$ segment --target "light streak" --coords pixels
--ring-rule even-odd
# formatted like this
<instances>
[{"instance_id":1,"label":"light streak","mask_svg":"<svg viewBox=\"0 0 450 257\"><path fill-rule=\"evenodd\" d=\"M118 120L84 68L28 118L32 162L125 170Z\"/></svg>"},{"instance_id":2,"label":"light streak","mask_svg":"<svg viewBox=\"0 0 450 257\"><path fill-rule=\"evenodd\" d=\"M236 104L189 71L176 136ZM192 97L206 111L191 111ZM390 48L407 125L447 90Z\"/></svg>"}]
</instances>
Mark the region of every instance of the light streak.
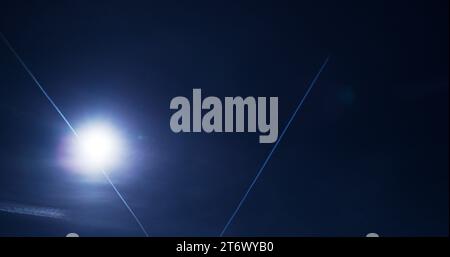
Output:
<instances>
[{"instance_id":1,"label":"light streak","mask_svg":"<svg viewBox=\"0 0 450 257\"><path fill-rule=\"evenodd\" d=\"M232 214L228 220L222 231L219 235L222 237L237 214L260 176L282 139L284 135L302 106L305 100L316 83L316 82L329 60L328 56L311 82L306 92L294 111L276 142L273 146L271 150L254 178L246 191Z\"/></svg>"}]
</instances>

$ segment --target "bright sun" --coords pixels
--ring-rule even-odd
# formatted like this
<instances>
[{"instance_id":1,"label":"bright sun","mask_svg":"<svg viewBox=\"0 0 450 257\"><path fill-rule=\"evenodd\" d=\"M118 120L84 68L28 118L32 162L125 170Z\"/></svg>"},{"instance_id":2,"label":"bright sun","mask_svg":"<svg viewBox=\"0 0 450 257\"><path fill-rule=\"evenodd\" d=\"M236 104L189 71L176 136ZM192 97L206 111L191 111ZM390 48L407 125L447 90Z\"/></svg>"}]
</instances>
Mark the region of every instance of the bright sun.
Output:
<instances>
[{"instance_id":1,"label":"bright sun","mask_svg":"<svg viewBox=\"0 0 450 257\"><path fill-rule=\"evenodd\" d=\"M114 167L119 161L123 148L123 144L119 135L112 127L105 124L92 124L77 131L78 136L76 142L76 155L78 164L85 170L92 172L100 172Z\"/></svg>"}]
</instances>

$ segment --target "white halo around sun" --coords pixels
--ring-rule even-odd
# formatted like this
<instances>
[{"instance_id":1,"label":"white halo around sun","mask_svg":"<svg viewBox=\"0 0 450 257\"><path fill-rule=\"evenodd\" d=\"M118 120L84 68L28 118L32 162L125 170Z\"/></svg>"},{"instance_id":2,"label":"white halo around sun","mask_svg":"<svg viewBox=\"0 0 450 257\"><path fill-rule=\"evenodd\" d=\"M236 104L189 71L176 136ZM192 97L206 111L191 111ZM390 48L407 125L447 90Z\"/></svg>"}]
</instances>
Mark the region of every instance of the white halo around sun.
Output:
<instances>
[{"instance_id":1,"label":"white halo around sun","mask_svg":"<svg viewBox=\"0 0 450 257\"><path fill-rule=\"evenodd\" d=\"M70 149L71 161L70 161L72 168L78 171L86 173L95 174L110 170L115 168L121 163L125 149L125 145L120 133L107 123L102 123L91 123L82 127L77 129L77 135L71 143Z\"/></svg>"}]
</instances>

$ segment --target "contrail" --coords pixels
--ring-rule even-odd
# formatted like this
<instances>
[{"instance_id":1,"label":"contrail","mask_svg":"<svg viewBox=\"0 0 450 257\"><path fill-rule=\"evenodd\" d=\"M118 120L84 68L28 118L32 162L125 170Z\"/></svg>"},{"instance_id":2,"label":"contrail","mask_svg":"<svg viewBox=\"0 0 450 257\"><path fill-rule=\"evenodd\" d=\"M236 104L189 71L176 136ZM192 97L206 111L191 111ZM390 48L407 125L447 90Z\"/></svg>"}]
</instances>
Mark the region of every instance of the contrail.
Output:
<instances>
[{"instance_id":1,"label":"contrail","mask_svg":"<svg viewBox=\"0 0 450 257\"><path fill-rule=\"evenodd\" d=\"M65 219L66 215L62 210L54 208L42 207L32 206L19 204L1 203L0 204L0 212L5 212L15 214L27 215L41 217L59 219Z\"/></svg>"},{"instance_id":2,"label":"contrail","mask_svg":"<svg viewBox=\"0 0 450 257\"><path fill-rule=\"evenodd\" d=\"M305 94L297 106L297 107L291 116L275 144L274 145L263 163L253 180L234 211L220 234L221 238L222 237L245 201L250 192L258 179L262 173L264 169L283 137L292 122L303 104L305 100L316 83L316 82L329 60L329 57L327 57L314 78L311 82Z\"/></svg>"},{"instance_id":3,"label":"contrail","mask_svg":"<svg viewBox=\"0 0 450 257\"><path fill-rule=\"evenodd\" d=\"M21 58L9 42L4 35L0 31L0 36L9 49L15 56L20 63L27 72L44 95L52 105L65 122L71 130L76 136L78 136L77 132L75 130L67 119L62 112L50 97L39 82L34 75L23 61Z\"/></svg>"},{"instance_id":4,"label":"contrail","mask_svg":"<svg viewBox=\"0 0 450 257\"><path fill-rule=\"evenodd\" d=\"M149 236L146 230L132 209L128 204L122 195L112 182L106 172L102 170L102 172L105 177L112 187L124 204L129 211L132 215L138 224L145 235L147 237Z\"/></svg>"},{"instance_id":5,"label":"contrail","mask_svg":"<svg viewBox=\"0 0 450 257\"><path fill-rule=\"evenodd\" d=\"M0 31L0 36L9 49L14 55L41 91L61 117L73 133L78 141L78 135L76 131L62 112L39 82L31 71L18 54L4 35ZM122 195L112 182L106 172L102 170L102 172L106 179L112 187L126 207L132 215L135 220L138 224L145 236L148 237L148 233L142 224L139 219L135 214Z\"/></svg>"}]
</instances>

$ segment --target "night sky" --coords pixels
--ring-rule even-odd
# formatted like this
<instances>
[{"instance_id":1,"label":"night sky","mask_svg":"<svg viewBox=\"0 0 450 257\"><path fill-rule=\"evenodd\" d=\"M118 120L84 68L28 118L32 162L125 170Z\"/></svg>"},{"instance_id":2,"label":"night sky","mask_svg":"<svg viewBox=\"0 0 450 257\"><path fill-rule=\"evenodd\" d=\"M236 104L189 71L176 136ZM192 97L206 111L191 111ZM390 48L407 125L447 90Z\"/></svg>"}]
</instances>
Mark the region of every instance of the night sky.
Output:
<instances>
[{"instance_id":1,"label":"night sky","mask_svg":"<svg viewBox=\"0 0 450 257\"><path fill-rule=\"evenodd\" d=\"M8 1L0 0L0 29L75 128L93 120L107 120L124 134L129 147L127 158L121 167L108 171L112 180L134 210L151 236L218 236L274 144L258 144L258 133L173 133L169 127L171 98L178 96L192 97L192 88L201 88L204 96L279 96L279 127L281 131L325 59L329 57L329 62L247 199L226 232L226 236L362 236L372 231L384 236L447 236L449 231L448 92L449 47L448 1L159 1ZM0 43L0 236L64 236L71 231L83 236L144 236L133 218L105 179L94 179L68 170L60 161L65 142L72 136L71 131L4 43Z\"/></svg>"}]
</instances>

